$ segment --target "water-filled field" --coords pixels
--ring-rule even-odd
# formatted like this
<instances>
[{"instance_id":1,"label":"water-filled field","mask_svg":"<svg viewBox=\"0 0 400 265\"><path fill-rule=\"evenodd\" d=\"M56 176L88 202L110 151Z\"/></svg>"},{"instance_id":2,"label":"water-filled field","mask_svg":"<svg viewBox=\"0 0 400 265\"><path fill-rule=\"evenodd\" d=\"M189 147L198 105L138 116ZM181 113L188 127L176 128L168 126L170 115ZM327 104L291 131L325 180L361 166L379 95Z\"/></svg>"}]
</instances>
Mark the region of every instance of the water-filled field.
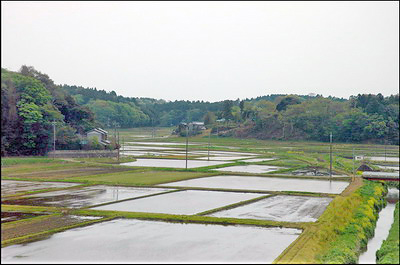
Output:
<instances>
[{"instance_id":1,"label":"water-filled field","mask_svg":"<svg viewBox=\"0 0 400 265\"><path fill-rule=\"evenodd\" d=\"M60 262L67 263L74 262L107 263L111 262L126 263L171 263L180 262L225 263L229 262L240 263L270 263L292 242L299 236L302 230L286 228L268 228L241 226L231 226L196 224L183 224L151 221L129 220L118 219L111 221L95 224L85 227L72 229L64 232L55 234L47 239L22 245L15 245L2 248L2 262L34 263L39 262Z\"/></svg>"},{"instance_id":2,"label":"water-filled field","mask_svg":"<svg viewBox=\"0 0 400 265\"><path fill-rule=\"evenodd\" d=\"M249 190L283 191L290 191L311 192L340 194L350 183L343 181L315 180L307 179L280 178L270 177L240 176L230 176L217 176L201 178L161 184L159 186L195 187L210 188L236 189Z\"/></svg>"},{"instance_id":3,"label":"water-filled field","mask_svg":"<svg viewBox=\"0 0 400 265\"><path fill-rule=\"evenodd\" d=\"M158 213L181 214L194 214L246 200L252 199L260 196L260 194L252 193L221 192L215 191L206 191L189 190L185 191L181 191L134 200L132 200L92 208L98 210L126 211L139 212L151 212Z\"/></svg>"},{"instance_id":4,"label":"water-filled field","mask_svg":"<svg viewBox=\"0 0 400 265\"><path fill-rule=\"evenodd\" d=\"M328 204L332 201L332 198L307 197L305 196L296 196L276 195L278 196L269 197L253 203L222 211L211 214L208 216L221 217L245 218L276 221L299 222L313 222L317 220L319 216L323 213Z\"/></svg>"}]
</instances>

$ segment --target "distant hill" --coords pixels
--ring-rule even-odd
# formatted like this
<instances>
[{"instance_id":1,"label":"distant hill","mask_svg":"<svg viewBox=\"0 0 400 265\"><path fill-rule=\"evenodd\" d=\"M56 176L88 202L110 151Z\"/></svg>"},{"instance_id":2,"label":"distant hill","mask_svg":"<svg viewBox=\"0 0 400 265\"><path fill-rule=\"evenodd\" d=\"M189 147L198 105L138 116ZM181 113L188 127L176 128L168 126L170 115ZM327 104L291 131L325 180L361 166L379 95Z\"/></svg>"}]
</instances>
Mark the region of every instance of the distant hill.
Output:
<instances>
[{"instance_id":1,"label":"distant hill","mask_svg":"<svg viewBox=\"0 0 400 265\"><path fill-rule=\"evenodd\" d=\"M22 66L18 73L1 69L1 103L2 113L1 128L2 136L1 155L28 155L45 154L52 147L52 121L57 122L57 147L70 149L79 148L79 140L76 136L96 127L116 127L127 128L143 126L175 126L182 122L204 121L208 127L220 128L221 135L267 139L298 139L328 141L331 131L335 136L335 141L348 142L369 142L399 144L399 94L383 97L382 95L362 94L347 99L332 97L325 98L318 94L300 95L272 94L248 99L227 100L215 102L175 100L177 101L168 101L149 98L126 97L102 90L72 85L57 85L46 75L29 66ZM215 121L222 119L226 121L222 124Z\"/></svg>"}]
</instances>

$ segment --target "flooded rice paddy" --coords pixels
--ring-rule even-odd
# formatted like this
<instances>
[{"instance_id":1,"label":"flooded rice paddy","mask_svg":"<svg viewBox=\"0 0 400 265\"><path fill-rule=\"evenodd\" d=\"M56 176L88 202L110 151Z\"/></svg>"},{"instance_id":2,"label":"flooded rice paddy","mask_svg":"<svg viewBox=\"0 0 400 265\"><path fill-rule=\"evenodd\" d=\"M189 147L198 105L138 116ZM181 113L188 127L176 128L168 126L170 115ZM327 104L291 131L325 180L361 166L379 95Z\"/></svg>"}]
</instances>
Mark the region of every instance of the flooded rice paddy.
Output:
<instances>
[{"instance_id":1,"label":"flooded rice paddy","mask_svg":"<svg viewBox=\"0 0 400 265\"><path fill-rule=\"evenodd\" d=\"M189 190L185 191L180 191L139 199L127 201L96 207L91 209L100 210L125 211L138 212L148 212L174 214L194 214L246 200L252 199L260 196L260 194L248 193L227 192L209 191L204 191Z\"/></svg>"},{"instance_id":2,"label":"flooded rice paddy","mask_svg":"<svg viewBox=\"0 0 400 265\"><path fill-rule=\"evenodd\" d=\"M5 180L1 180L1 196L9 195L24 192L33 191L52 188L63 188L76 186L81 184L72 183L50 182L39 182L25 181Z\"/></svg>"},{"instance_id":3,"label":"flooded rice paddy","mask_svg":"<svg viewBox=\"0 0 400 265\"><path fill-rule=\"evenodd\" d=\"M283 169L286 169L283 167L272 166L262 165L243 165L239 166L233 166L215 169L213 170L221 171L236 172L255 173L266 173L275 171Z\"/></svg>"},{"instance_id":4,"label":"flooded rice paddy","mask_svg":"<svg viewBox=\"0 0 400 265\"><path fill-rule=\"evenodd\" d=\"M218 212L209 215L207 216L221 217L244 218L278 221L297 222L315 222L325 210L328 205L332 200L332 198L324 198L300 196L293 196L279 195L277 196L269 197L253 203Z\"/></svg>"},{"instance_id":5,"label":"flooded rice paddy","mask_svg":"<svg viewBox=\"0 0 400 265\"><path fill-rule=\"evenodd\" d=\"M168 159L137 159L137 160L133 162L121 163L120 165L130 166L147 167L156 167L177 168L185 168L186 166L186 160ZM227 162L215 161L206 161L192 160L188 160L187 163L187 167L190 168L194 168L201 167L218 165L226 163Z\"/></svg>"},{"instance_id":6,"label":"flooded rice paddy","mask_svg":"<svg viewBox=\"0 0 400 265\"><path fill-rule=\"evenodd\" d=\"M169 191L172 189L154 188L136 188L130 187L108 186L99 185L99 186L86 187L78 189L72 189L49 192L31 195L22 199L10 200L1 201L4 204L22 205L45 206L79 208L105 203L132 198Z\"/></svg>"},{"instance_id":7,"label":"flooded rice paddy","mask_svg":"<svg viewBox=\"0 0 400 265\"><path fill-rule=\"evenodd\" d=\"M243 226L229 226L194 224L184 224L149 221L129 220L119 219L70 230L55 234L47 239L26 244L9 246L2 249L2 262L13 263L61 262L65 263L78 262L88 262L92 263L117 262L169 263L174 262L202 262L225 263L229 262L240 263L270 263L299 236L302 230L285 228L266 228Z\"/></svg>"},{"instance_id":8,"label":"flooded rice paddy","mask_svg":"<svg viewBox=\"0 0 400 265\"><path fill-rule=\"evenodd\" d=\"M400 167L398 166L387 166L375 165L378 167L382 169L389 170L400 171Z\"/></svg>"},{"instance_id":9,"label":"flooded rice paddy","mask_svg":"<svg viewBox=\"0 0 400 265\"><path fill-rule=\"evenodd\" d=\"M161 186L194 187L209 188L236 189L249 190L283 191L291 191L310 192L325 193L340 194L349 184L349 182L341 181L318 180L285 178L265 177L241 176L230 176L218 176L201 178L168 183L157 185Z\"/></svg>"},{"instance_id":10,"label":"flooded rice paddy","mask_svg":"<svg viewBox=\"0 0 400 265\"><path fill-rule=\"evenodd\" d=\"M365 157L363 158L375 161L382 161L395 162L399 162L399 157L392 157L376 156L371 156L369 157Z\"/></svg>"}]
</instances>

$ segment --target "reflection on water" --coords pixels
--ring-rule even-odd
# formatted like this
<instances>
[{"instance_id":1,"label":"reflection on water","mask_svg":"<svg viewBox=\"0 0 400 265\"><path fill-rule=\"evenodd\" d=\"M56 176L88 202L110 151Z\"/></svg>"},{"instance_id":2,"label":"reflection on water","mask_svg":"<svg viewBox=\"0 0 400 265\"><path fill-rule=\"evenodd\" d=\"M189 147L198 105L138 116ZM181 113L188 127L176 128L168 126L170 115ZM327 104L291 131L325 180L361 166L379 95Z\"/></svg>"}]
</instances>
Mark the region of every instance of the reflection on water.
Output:
<instances>
[{"instance_id":1,"label":"reflection on water","mask_svg":"<svg viewBox=\"0 0 400 265\"><path fill-rule=\"evenodd\" d=\"M1 201L4 204L23 205L44 206L64 207L75 208L85 207L98 204L127 199L153 194L169 191L172 189L154 188L137 188L129 187L107 186L100 185L98 186L88 187L77 189L73 189L35 194L21 199Z\"/></svg>"},{"instance_id":2,"label":"reflection on water","mask_svg":"<svg viewBox=\"0 0 400 265\"><path fill-rule=\"evenodd\" d=\"M193 224L184 224L149 221L119 219L70 230L52 235L47 239L22 245L13 245L2 249L1 262L8 262L34 263L41 262L61 262L65 263L78 262L103 263L107 262L152 263L179 262L191 263L195 262L208 263L234 262L238 263L270 263L299 236L302 230L285 228L266 228L243 226L232 226Z\"/></svg>"},{"instance_id":3,"label":"reflection on water","mask_svg":"<svg viewBox=\"0 0 400 265\"><path fill-rule=\"evenodd\" d=\"M208 215L210 216L219 217L246 218L277 221L298 222L313 222L317 220L320 215L324 212L327 206L332 200L332 198L323 198L300 196L293 196L280 195L271 197L246 205Z\"/></svg>"},{"instance_id":4,"label":"reflection on water","mask_svg":"<svg viewBox=\"0 0 400 265\"><path fill-rule=\"evenodd\" d=\"M157 186L168 186L191 187L214 188L236 189L247 190L285 191L300 191L309 192L332 193L337 194L342 192L347 187L349 183L344 181L338 181L318 180L285 178L265 177L239 176L227 176L206 177L162 184Z\"/></svg>"}]
</instances>

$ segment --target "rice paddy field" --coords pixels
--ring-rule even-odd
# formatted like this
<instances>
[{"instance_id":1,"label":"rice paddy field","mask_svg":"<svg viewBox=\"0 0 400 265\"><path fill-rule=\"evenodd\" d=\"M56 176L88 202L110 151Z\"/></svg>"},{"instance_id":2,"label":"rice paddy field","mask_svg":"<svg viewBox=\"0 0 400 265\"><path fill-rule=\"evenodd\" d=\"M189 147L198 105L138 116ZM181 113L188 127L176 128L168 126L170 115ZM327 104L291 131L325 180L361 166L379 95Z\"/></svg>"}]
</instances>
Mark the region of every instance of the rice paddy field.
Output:
<instances>
[{"instance_id":1,"label":"rice paddy field","mask_svg":"<svg viewBox=\"0 0 400 265\"><path fill-rule=\"evenodd\" d=\"M84 158L6 157L1 159L2 263L76 263L85 262L160 263L327 263L346 260L339 255L354 256L355 262L366 247L345 247L342 252L332 252L346 234L353 219L365 212L365 226L374 228L380 212L367 207L383 208L387 191L386 183L363 180L357 170L364 163L377 170L398 173L399 146L333 143L332 168L330 173L329 143L310 142L266 141L251 139L224 138L206 134L187 138L171 136L172 128L135 128L119 130L121 145L120 158ZM374 235L368 233L361 243Z\"/></svg>"}]
</instances>

